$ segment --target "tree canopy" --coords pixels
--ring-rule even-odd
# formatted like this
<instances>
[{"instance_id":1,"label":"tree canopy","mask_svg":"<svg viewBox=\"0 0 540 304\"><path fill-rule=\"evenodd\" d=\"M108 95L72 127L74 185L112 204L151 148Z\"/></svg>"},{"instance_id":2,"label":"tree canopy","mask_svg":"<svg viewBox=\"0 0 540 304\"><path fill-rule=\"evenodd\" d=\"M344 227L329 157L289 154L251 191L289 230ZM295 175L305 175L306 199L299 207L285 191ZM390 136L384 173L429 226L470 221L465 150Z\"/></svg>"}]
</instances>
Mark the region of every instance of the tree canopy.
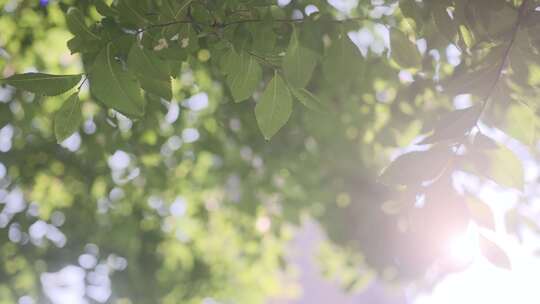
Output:
<instances>
[{"instance_id":1,"label":"tree canopy","mask_svg":"<svg viewBox=\"0 0 540 304\"><path fill-rule=\"evenodd\" d=\"M304 216L318 220L332 241L332 269L344 278L344 288L356 288L374 272L380 279L396 283L420 279L437 264L437 277L460 268L446 257L449 238L464 232L471 222L490 231L496 228L491 209L479 199L478 188L463 182L464 178L518 192L522 202L506 212L508 232L517 234L524 226L537 232L539 227L521 212L533 193L535 181L526 177L521 154L536 162L538 118L537 97L540 90L540 13L534 0L372 0L347 6L345 2L316 0L116 0L54 1L0 0L0 193L0 303L13 303L25 294L44 302L50 295L39 277L77 263L86 271L87 286L110 286L106 298L87 292L88 299L101 303L199 303L207 297L228 303L260 303L286 288L280 278L287 270L283 248ZM500 267L511 267L502 249L481 235L481 251L488 260Z\"/></svg>"}]
</instances>

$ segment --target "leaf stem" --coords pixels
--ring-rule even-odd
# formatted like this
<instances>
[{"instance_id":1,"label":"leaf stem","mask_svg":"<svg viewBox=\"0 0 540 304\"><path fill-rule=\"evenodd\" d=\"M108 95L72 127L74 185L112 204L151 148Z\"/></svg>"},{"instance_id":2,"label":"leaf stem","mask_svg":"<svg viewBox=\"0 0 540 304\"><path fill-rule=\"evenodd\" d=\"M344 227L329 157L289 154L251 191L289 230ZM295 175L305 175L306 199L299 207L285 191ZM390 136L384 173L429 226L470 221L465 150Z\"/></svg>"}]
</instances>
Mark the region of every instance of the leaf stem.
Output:
<instances>
[{"instance_id":1,"label":"leaf stem","mask_svg":"<svg viewBox=\"0 0 540 304\"><path fill-rule=\"evenodd\" d=\"M85 73L83 80L77 88L77 91L80 91L81 88L88 79L87 73L86 75Z\"/></svg>"},{"instance_id":2,"label":"leaf stem","mask_svg":"<svg viewBox=\"0 0 540 304\"><path fill-rule=\"evenodd\" d=\"M260 60L266 64L271 66L275 68L280 68L277 65L271 62L267 59L266 58L251 51L247 50L245 50L246 52L252 56L253 56Z\"/></svg>"}]
</instances>

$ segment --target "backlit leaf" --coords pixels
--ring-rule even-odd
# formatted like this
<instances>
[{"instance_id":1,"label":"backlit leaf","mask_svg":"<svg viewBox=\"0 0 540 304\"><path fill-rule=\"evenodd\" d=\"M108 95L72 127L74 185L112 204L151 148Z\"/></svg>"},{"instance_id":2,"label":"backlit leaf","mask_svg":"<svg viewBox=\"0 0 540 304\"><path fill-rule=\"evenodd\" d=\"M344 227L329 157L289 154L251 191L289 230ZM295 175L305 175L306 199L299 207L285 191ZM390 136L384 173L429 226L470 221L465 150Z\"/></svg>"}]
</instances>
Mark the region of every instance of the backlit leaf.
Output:
<instances>
[{"instance_id":1,"label":"backlit leaf","mask_svg":"<svg viewBox=\"0 0 540 304\"><path fill-rule=\"evenodd\" d=\"M116 16L116 15L118 12L114 9L107 5L104 0L95 0L94 2L97 12L103 16L112 17Z\"/></svg>"},{"instance_id":2,"label":"backlit leaf","mask_svg":"<svg viewBox=\"0 0 540 304\"><path fill-rule=\"evenodd\" d=\"M238 62L238 55L233 48L228 48L223 54L220 59L220 68L222 73L227 74L234 72L235 68L235 62Z\"/></svg>"},{"instance_id":3,"label":"backlit leaf","mask_svg":"<svg viewBox=\"0 0 540 304\"><path fill-rule=\"evenodd\" d=\"M475 41L473 36L472 34L466 26L462 25L461 24L458 28L458 39L457 44L459 48L465 50L469 49L474 46Z\"/></svg>"},{"instance_id":4,"label":"backlit leaf","mask_svg":"<svg viewBox=\"0 0 540 304\"><path fill-rule=\"evenodd\" d=\"M466 70L459 73L455 73L448 79L444 80L443 86L446 93L451 96L462 94L472 94L484 98L491 88L497 71L497 64L494 64L471 71Z\"/></svg>"},{"instance_id":5,"label":"backlit leaf","mask_svg":"<svg viewBox=\"0 0 540 304\"><path fill-rule=\"evenodd\" d=\"M327 110L327 106L316 96L307 90L302 88L297 88L291 87L291 91L294 97L299 101L307 108L314 111L319 112L326 112Z\"/></svg>"},{"instance_id":6,"label":"backlit leaf","mask_svg":"<svg viewBox=\"0 0 540 304\"><path fill-rule=\"evenodd\" d=\"M498 145L496 149L482 150L475 149L470 151L462 157L463 168L475 174L492 180L502 186L522 190L524 185L524 174L523 165L520 159L509 149L502 145Z\"/></svg>"},{"instance_id":7,"label":"backlit leaf","mask_svg":"<svg viewBox=\"0 0 540 304\"><path fill-rule=\"evenodd\" d=\"M416 46L403 32L398 29L394 27L390 29L390 39L391 53L392 57L396 63L400 66L404 68L419 68L422 61L422 57Z\"/></svg>"},{"instance_id":8,"label":"backlit leaf","mask_svg":"<svg viewBox=\"0 0 540 304\"><path fill-rule=\"evenodd\" d=\"M83 120L81 108L81 103L78 96L78 93L74 93L66 100L62 106L55 115L54 124L54 129L56 138L58 143L60 143L77 131L81 124Z\"/></svg>"},{"instance_id":9,"label":"backlit leaf","mask_svg":"<svg viewBox=\"0 0 540 304\"><path fill-rule=\"evenodd\" d=\"M286 54L283 60L283 70L285 77L294 87L301 88L305 87L311 78L313 72L317 63L317 55L313 50L301 46L295 29L292 34Z\"/></svg>"},{"instance_id":10,"label":"backlit leaf","mask_svg":"<svg viewBox=\"0 0 540 304\"><path fill-rule=\"evenodd\" d=\"M122 21L130 25L143 26L149 23L149 19L145 16L150 12L147 6L147 2L139 0L119 0L117 6L120 17Z\"/></svg>"},{"instance_id":11,"label":"backlit leaf","mask_svg":"<svg viewBox=\"0 0 540 304\"><path fill-rule=\"evenodd\" d=\"M481 106L473 106L463 109L455 110L440 117L435 126L433 134L429 136L418 144L430 144L443 141L458 140L474 127L480 114Z\"/></svg>"},{"instance_id":12,"label":"backlit leaf","mask_svg":"<svg viewBox=\"0 0 540 304\"><path fill-rule=\"evenodd\" d=\"M81 79L81 75L55 75L40 73L26 73L22 74L16 74L10 77L4 79L0 79L0 83L7 84L23 90L38 94L49 96L53 96L61 94L69 90L79 83Z\"/></svg>"},{"instance_id":13,"label":"backlit leaf","mask_svg":"<svg viewBox=\"0 0 540 304\"><path fill-rule=\"evenodd\" d=\"M255 23L251 29L253 40L253 50L258 53L265 54L271 52L274 48L277 37L274 31L272 21L267 23L257 24L256 26Z\"/></svg>"},{"instance_id":14,"label":"backlit leaf","mask_svg":"<svg viewBox=\"0 0 540 304\"><path fill-rule=\"evenodd\" d=\"M265 89L255 108L255 113L258 125L266 140L268 140L277 133L288 120L292 112L292 97L282 77L276 74Z\"/></svg>"},{"instance_id":15,"label":"backlit leaf","mask_svg":"<svg viewBox=\"0 0 540 304\"><path fill-rule=\"evenodd\" d=\"M519 140L524 144L532 147L536 141L536 130L538 126L538 118L533 109L523 104L513 104L506 108L506 122L501 128L511 136Z\"/></svg>"},{"instance_id":16,"label":"backlit leaf","mask_svg":"<svg viewBox=\"0 0 540 304\"><path fill-rule=\"evenodd\" d=\"M160 79L165 80L169 79L169 70L168 66L166 62L160 58L152 51L142 48L136 44L133 45L128 56L128 65L129 69L137 74L143 74L147 77Z\"/></svg>"},{"instance_id":17,"label":"backlit leaf","mask_svg":"<svg viewBox=\"0 0 540 304\"><path fill-rule=\"evenodd\" d=\"M395 159L382 173L379 178L379 181L387 185L418 185L423 182L430 181L438 177L446 168L450 164L452 153L446 146L438 146L426 151L415 151L404 154Z\"/></svg>"},{"instance_id":18,"label":"backlit leaf","mask_svg":"<svg viewBox=\"0 0 540 304\"><path fill-rule=\"evenodd\" d=\"M165 80L159 79L140 76L137 76L142 89L149 93L151 93L163 98L166 100L172 100L172 91L171 80Z\"/></svg>"},{"instance_id":19,"label":"backlit leaf","mask_svg":"<svg viewBox=\"0 0 540 304\"><path fill-rule=\"evenodd\" d=\"M490 262L497 267L506 269L511 270L511 263L509 258L505 252L496 244L483 236L480 236L479 241L480 250L483 256Z\"/></svg>"},{"instance_id":20,"label":"backlit leaf","mask_svg":"<svg viewBox=\"0 0 540 304\"><path fill-rule=\"evenodd\" d=\"M333 84L349 84L353 77L358 77L361 73L363 57L357 47L352 42L346 34L342 34L334 40L333 40L331 45L325 54L322 65L323 75L327 81Z\"/></svg>"},{"instance_id":21,"label":"backlit leaf","mask_svg":"<svg viewBox=\"0 0 540 304\"><path fill-rule=\"evenodd\" d=\"M432 14L434 22L440 32L446 37L449 42L454 42L458 31L457 23L451 19L448 13L446 5L442 4L436 5L433 9Z\"/></svg>"},{"instance_id":22,"label":"backlit leaf","mask_svg":"<svg viewBox=\"0 0 540 304\"><path fill-rule=\"evenodd\" d=\"M99 54L96 59L90 76L91 91L93 95L107 106L132 117L140 117L144 114L145 101L142 97L139 83L136 78L135 75L123 69L122 65L115 59L112 53L112 45L110 42Z\"/></svg>"},{"instance_id":23,"label":"backlit leaf","mask_svg":"<svg viewBox=\"0 0 540 304\"><path fill-rule=\"evenodd\" d=\"M511 187L518 189L523 189L524 183L524 176L523 165L520 159L509 149L503 146L499 146L499 149L489 152L488 155L491 161L491 167L490 174L487 176L502 186Z\"/></svg>"},{"instance_id":24,"label":"backlit leaf","mask_svg":"<svg viewBox=\"0 0 540 304\"><path fill-rule=\"evenodd\" d=\"M136 44L133 45L128 56L128 66L129 70L135 73L143 89L148 92L155 94L168 100L172 99L172 91L169 67L166 61L163 60L152 51L140 47Z\"/></svg>"},{"instance_id":25,"label":"backlit leaf","mask_svg":"<svg viewBox=\"0 0 540 304\"><path fill-rule=\"evenodd\" d=\"M497 149L498 145L494 140L487 136L481 133L480 133L475 136L474 141L472 147L475 149L488 150Z\"/></svg>"},{"instance_id":26,"label":"backlit leaf","mask_svg":"<svg viewBox=\"0 0 540 304\"><path fill-rule=\"evenodd\" d=\"M472 219L479 225L483 227L492 230L496 229L495 228L494 215L490 207L486 204L475 197L467 197L467 206L469 210Z\"/></svg>"},{"instance_id":27,"label":"backlit leaf","mask_svg":"<svg viewBox=\"0 0 540 304\"><path fill-rule=\"evenodd\" d=\"M66 23L69 30L74 34L81 37L86 40L98 40L101 38L89 30L84 20L84 16L79 9L75 7L72 7L68 9L66 16Z\"/></svg>"},{"instance_id":28,"label":"backlit leaf","mask_svg":"<svg viewBox=\"0 0 540 304\"><path fill-rule=\"evenodd\" d=\"M250 98L260 83L262 76L262 70L260 65L255 58L243 50L239 53L234 51L229 58L232 62L228 65L229 69L226 81L233 97L235 102L240 102Z\"/></svg>"}]
</instances>

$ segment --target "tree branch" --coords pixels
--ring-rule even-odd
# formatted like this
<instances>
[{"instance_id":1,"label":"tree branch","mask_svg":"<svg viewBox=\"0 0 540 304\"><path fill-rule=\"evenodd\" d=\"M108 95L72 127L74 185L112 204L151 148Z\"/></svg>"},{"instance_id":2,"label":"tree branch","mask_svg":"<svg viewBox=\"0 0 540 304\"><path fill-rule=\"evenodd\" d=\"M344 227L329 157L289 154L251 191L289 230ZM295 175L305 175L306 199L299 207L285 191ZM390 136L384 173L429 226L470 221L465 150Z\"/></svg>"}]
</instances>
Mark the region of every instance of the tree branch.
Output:
<instances>
[{"instance_id":1,"label":"tree branch","mask_svg":"<svg viewBox=\"0 0 540 304\"><path fill-rule=\"evenodd\" d=\"M525 15L529 0L524 0L519 8L517 19L513 26L511 39L508 43L508 45L504 51L502 59L497 71L496 77L492 85L484 99L483 103L476 120L478 121L484 111L487 107L495 90L501 78L508 61L510 53L515 41L518 32Z\"/></svg>"},{"instance_id":2,"label":"tree branch","mask_svg":"<svg viewBox=\"0 0 540 304\"><path fill-rule=\"evenodd\" d=\"M246 19L234 21L227 23L222 24L221 27L225 27L236 24L249 23L269 22L284 23L290 23L294 24L299 23L319 22L323 20L315 20L306 18L301 19ZM334 23L344 23L352 21L359 21L366 20L366 17L353 17L349 18L343 19L338 20L334 19L327 20L326 18L324 21Z\"/></svg>"},{"instance_id":3,"label":"tree branch","mask_svg":"<svg viewBox=\"0 0 540 304\"><path fill-rule=\"evenodd\" d=\"M477 115L475 121L474 125L468 132L464 134L462 139L454 146L456 149L456 153L449 160L443 169L441 173L437 176L436 180L438 179L447 172L458 157L458 151L463 147L468 136L472 130L476 127L480 133L479 122L481 117L488 105L502 75L507 64L510 53L513 46L523 19L526 13L526 9L528 5L529 0L524 0L521 5L520 5L516 22L514 24L512 31L512 35L508 44L503 53L503 58L502 56L501 62L497 69L497 74L491 86L483 100L480 110Z\"/></svg>"},{"instance_id":4,"label":"tree branch","mask_svg":"<svg viewBox=\"0 0 540 304\"><path fill-rule=\"evenodd\" d=\"M300 23L304 23L319 22L324 20L316 20L304 18L305 19L244 19L230 22L226 23L217 23L207 26L223 28L233 25L247 23L275 22L276 23L289 23L293 24ZM158 28L170 26L180 24L199 24L191 20L177 20L169 22L158 24L152 24L144 28L137 30L136 33L139 34L146 31L154 28ZM344 23L352 21L359 21L366 20L366 17L353 17L351 18L341 19L337 20L333 19L327 20L325 19L324 21L332 23Z\"/></svg>"}]
</instances>

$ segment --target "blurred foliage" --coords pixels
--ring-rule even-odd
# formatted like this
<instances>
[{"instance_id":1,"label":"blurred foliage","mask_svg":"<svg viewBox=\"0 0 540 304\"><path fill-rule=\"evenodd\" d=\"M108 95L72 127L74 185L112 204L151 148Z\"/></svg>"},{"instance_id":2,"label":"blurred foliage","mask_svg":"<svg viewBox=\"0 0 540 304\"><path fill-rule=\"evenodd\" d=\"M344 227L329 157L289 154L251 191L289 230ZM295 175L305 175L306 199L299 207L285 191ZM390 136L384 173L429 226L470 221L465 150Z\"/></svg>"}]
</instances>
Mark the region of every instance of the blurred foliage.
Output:
<instances>
[{"instance_id":1,"label":"blurred foliage","mask_svg":"<svg viewBox=\"0 0 540 304\"><path fill-rule=\"evenodd\" d=\"M64 1L0 0L0 70L3 85L0 89L0 217L0 303L11 303L26 294L42 301L51 296L39 276L77 263L87 271L87 286L108 284L90 277L105 273L110 280L110 293L103 299L87 294L91 301L117 303L197 303L210 298L227 303L261 303L269 297L287 292L284 247L305 214L320 221L332 242L320 252L327 275L338 276L346 289L358 288L376 276L394 283L419 279L436 265L438 276L459 268L446 260L445 248L450 238L465 231L470 221L493 230L492 214L473 192L459 190L452 175L460 171L526 193L522 162L499 138L490 138L485 130L501 130L528 148L528 153L536 160L536 130L539 126L535 101L540 86L539 37L540 15L536 1L516 0L365 1L345 11L320 0L300 0L281 6L270 0L105 0ZM491 262L508 268L506 257L493 242L481 249ZM518 234L520 225L537 226L522 216L518 207L509 213L509 230ZM412 151L395 157L395 147L414 144ZM83 262L90 254L96 262Z\"/></svg>"}]
</instances>

